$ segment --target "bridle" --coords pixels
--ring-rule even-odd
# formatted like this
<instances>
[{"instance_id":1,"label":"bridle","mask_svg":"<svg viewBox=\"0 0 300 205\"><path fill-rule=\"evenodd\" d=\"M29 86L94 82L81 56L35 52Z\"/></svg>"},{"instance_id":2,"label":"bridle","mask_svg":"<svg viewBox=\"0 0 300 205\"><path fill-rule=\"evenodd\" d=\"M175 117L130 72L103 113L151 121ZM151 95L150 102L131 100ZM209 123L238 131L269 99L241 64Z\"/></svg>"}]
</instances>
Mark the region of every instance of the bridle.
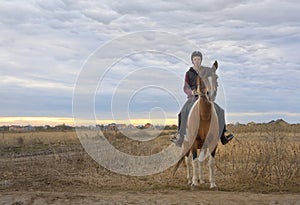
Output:
<instances>
[{"instance_id":1,"label":"bridle","mask_svg":"<svg viewBox=\"0 0 300 205\"><path fill-rule=\"evenodd\" d=\"M201 97L205 100L208 101L208 97L205 91L206 89L204 88L206 88L203 81L202 80L199 75L197 75L196 80L196 95L200 96Z\"/></svg>"}]
</instances>

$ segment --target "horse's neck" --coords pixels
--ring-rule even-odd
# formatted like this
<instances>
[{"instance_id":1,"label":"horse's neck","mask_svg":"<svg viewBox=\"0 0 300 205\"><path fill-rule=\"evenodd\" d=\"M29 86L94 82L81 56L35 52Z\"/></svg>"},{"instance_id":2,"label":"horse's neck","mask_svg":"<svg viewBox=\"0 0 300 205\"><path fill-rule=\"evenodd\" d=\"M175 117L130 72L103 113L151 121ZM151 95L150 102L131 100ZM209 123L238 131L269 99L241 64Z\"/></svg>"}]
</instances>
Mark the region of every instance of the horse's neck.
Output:
<instances>
[{"instance_id":1,"label":"horse's neck","mask_svg":"<svg viewBox=\"0 0 300 205\"><path fill-rule=\"evenodd\" d=\"M210 121L211 115L211 103L201 98L200 99L200 104L199 102L200 110L200 120L203 121Z\"/></svg>"}]
</instances>

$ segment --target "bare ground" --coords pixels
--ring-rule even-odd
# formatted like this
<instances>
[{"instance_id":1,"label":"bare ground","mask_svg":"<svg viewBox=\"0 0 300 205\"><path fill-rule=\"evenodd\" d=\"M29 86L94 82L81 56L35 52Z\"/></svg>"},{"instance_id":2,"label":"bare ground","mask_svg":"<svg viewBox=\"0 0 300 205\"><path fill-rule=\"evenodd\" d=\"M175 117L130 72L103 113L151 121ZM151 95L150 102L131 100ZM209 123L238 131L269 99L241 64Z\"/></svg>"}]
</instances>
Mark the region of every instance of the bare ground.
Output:
<instances>
[{"instance_id":1,"label":"bare ground","mask_svg":"<svg viewBox=\"0 0 300 205\"><path fill-rule=\"evenodd\" d=\"M263 194L244 192L234 192L212 191L186 191L182 190L178 191L165 190L141 192L137 191L128 191L125 190L121 191L107 191L95 193L89 192L79 192L81 193L65 192L8 192L0 193L0 204L7 205L27 205L32 204L36 205L53 204L84 204L88 205L99 204L201 204L205 205L232 204L241 205L245 204L249 205L264 204L289 204L300 205L300 196L296 194Z\"/></svg>"},{"instance_id":2,"label":"bare ground","mask_svg":"<svg viewBox=\"0 0 300 205\"><path fill-rule=\"evenodd\" d=\"M215 190L213 191L209 190L208 183L203 186L198 191L191 191L184 179L185 167L182 165L177 176L172 177L169 169L164 173L152 176L142 177L130 177L114 174L102 168L97 171L98 178L91 172L84 174L77 173L75 177L71 176L69 167L62 167L65 169L60 171L57 163L55 169L50 169L49 165L45 164L45 161L50 161L54 159L52 155L38 156L33 157L24 157L11 160L4 159L0 160L2 165L6 164L5 171L2 168L2 174L8 179L0 181L0 205L27 205L32 204L36 205L53 204L85 204L89 205L96 204L204 204L235 204L239 205L246 204L296 204L300 205L300 195L296 193L277 192L275 193L270 192L265 194L246 191ZM41 168L43 165L47 168L47 172ZM67 154L76 158L74 153ZM224 186L220 181L220 187Z\"/></svg>"},{"instance_id":3,"label":"bare ground","mask_svg":"<svg viewBox=\"0 0 300 205\"><path fill-rule=\"evenodd\" d=\"M100 166L92 160L78 144L72 145L70 143L60 144L44 144L38 143L32 145L15 147L6 145L1 151L0 166L0 205L21 205L34 204L38 205L51 204L161 204L265 204L289 204L300 205L300 194L298 171L290 178L282 180L283 184L276 185L271 179L271 183L259 180L264 178L255 173L256 178L251 178L250 172L242 167L236 172L232 172L228 171L229 162L226 166L221 166L223 161L220 153L218 158L220 167L217 171L217 178L218 190L210 190L208 182L201 186L199 191L191 191L189 186L186 182L185 175L186 171L183 165L178 169L177 175L173 176L171 168L161 173L150 176L138 177L124 176L113 173ZM298 169L298 146L296 149L295 160L288 164L290 170L292 165ZM163 141L158 142L159 147L164 143L168 143L169 136ZM233 142L230 146L240 145ZM240 159L230 156L229 159ZM234 156L248 156L235 154Z\"/></svg>"}]
</instances>

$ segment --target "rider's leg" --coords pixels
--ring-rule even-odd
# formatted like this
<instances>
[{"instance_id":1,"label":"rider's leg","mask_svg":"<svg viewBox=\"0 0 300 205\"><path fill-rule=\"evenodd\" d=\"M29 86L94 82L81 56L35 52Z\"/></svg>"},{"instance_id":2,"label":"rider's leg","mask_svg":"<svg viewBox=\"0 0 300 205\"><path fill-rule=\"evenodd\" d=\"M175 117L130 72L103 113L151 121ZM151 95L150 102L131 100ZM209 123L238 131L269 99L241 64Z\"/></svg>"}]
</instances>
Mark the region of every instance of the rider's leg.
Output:
<instances>
[{"instance_id":1,"label":"rider's leg","mask_svg":"<svg viewBox=\"0 0 300 205\"><path fill-rule=\"evenodd\" d=\"M180 128L181 122L181 111L178 115L178 133Z\"/></svg>"},{"instance_id":2,"label":"rider's leg","mask_svg":"<svg viewBox=\"0 0 300 205\"><path fill-rule=\"evenodd\" d=\"M178 115L178 124L177 133L174 135L173 136L171 139L172 142L176 143L179 137L179 132L181 124L181 110Z\"/></svg>"},{"instance_id":3,"label":"rider's leg","mask_svg":"<svg viewBox=\"0 0 300 205\"><path fill-rule=\"evenodd\" d=\"M234 136L231 134L225 135L227 134L225 134L227 130L226 131L226 127L224 111L220 106L215 103L214 102L216 112L218 117L219 127L219 135L220 135L219 137L221 141L221 142L224 146L226 144L231 140L232 140Z\"/></svg>"},{"instance_id":4,"label":"rider's leg","mask_svg":"<svg viewBox=\"0 0 300 205\"><path fill-rule=\"evenodd\" d=\"M180 114L177 116L180 117L180 120L178 120L179 124L178 134L178 138L177 140L171 139L177 146L181 147L183 143L184 139L184 137L186 134L186 129L189 112L191 109L193 105L196 100L196 99L192 98L194 99L189 98L182 108Z\"/></svg>"}]
</instances>

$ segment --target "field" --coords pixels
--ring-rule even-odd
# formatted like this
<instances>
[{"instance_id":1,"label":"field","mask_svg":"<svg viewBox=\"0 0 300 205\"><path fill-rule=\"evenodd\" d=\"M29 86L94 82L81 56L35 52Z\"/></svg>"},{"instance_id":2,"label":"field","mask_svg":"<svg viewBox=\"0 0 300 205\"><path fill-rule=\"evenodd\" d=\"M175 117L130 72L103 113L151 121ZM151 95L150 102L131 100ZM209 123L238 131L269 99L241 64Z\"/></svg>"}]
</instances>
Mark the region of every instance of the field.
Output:
<instances>
[{"instance_id":1,"label":"field","mask_svg":"<svg viewBox=\"0 0 300 205\"><path fill-rule=\"evenodd\" d=\"M79 141L75 132L71 131L65 132L6 132L0 133L0 204L120 204L253 204L300 204L300 125L262 124L260 125L229 125L228 129L237 136L226 146L219 145L216 157L216 180L219 190L209 190L209 183L200 187L200 191L191 191L186 181L186 172L184 164L180 166L176 175L172 176L172 167L161 173L149 176L135 177L116 174L98 165L85 151ZM136 155L148 155L159 151L170 144L170 136L174 131L165 130L154 140L147 142L134 141L124 137L120 132L110 131L105 135L112 145L124 152Z\"/></svg>"}]
</instances>

